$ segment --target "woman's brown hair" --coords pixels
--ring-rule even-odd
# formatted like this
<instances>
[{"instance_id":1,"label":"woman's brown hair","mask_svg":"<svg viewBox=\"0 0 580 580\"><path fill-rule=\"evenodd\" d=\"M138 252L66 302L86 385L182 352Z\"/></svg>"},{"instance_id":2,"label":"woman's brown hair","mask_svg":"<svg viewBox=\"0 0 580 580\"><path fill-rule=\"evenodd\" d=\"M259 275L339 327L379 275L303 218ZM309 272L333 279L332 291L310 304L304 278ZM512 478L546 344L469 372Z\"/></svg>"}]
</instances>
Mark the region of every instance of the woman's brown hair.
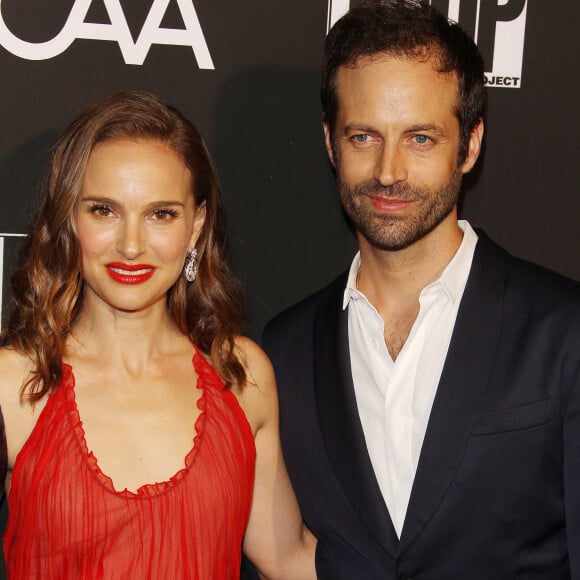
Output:
<instances>
[{"instance_id":1,"label":"woman's brown hair","mask_svg":"<svg viewBox=\"0 0 580 580\"><path fill-rule=\"evenodd\" d=\"M13 305L2 341L29 357L33 365L31 377L23 387L23 395L33 403L58 386L62 378L62 364L66 340L82 307L84 286L79 245L74 229L74 214L89 157L95 145L109 140L128 139L134 140L151 139L165 143L179 156L192 175L192 191L196 207L205 202L206 219L196 245L198 252L198 273L195 283L188 283L183 274L168 292L167 303L169 312L178 326L209 357L226 386L245 383L246 374L235 348L235 338L241 331L243 302L239 284L227 265L227 248L221 192L211 158L197 129L175 109L149 93L133 90L120 92L92 104L73 121L57 141L41 189L40 206L32 222L24 249L23 264L12 277Z\"/></svg>"}]
</instances>

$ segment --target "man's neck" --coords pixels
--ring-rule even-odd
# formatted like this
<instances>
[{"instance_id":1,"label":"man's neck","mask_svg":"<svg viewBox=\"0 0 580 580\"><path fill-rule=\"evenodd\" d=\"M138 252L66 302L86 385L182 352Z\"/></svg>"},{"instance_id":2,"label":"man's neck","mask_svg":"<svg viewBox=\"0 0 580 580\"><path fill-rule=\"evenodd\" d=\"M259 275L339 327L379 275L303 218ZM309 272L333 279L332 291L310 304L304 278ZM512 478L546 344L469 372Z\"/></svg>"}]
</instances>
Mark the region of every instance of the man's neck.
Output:
<instances>
[{"instance_id":1,"label":"man's neck","mask_svg":"<svg viewBox=\"0 0 580 580\"><path fill-rule=\"evenodd\" d=\"M419 312L419 296L423 288L438 278L457 252L464 234L455 220L444 222L423 238L405 249L394 251L380 250L368 243L366 239L359 235L359 241L361 264L357 284L358 289L363 293L380 314L385 324L385 342L394 359L402 347Z\"/></svg>"}]
</instances>

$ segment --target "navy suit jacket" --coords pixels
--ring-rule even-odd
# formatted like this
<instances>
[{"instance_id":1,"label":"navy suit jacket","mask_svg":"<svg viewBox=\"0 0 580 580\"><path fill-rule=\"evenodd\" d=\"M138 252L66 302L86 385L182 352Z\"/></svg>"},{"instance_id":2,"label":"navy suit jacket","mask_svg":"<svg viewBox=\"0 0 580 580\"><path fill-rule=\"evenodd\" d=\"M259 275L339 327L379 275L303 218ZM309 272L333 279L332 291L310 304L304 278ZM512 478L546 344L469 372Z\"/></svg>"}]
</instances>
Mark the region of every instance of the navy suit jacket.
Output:
<instances>
[{"instance_id":1,"label":"navy suit jacket","mask_svg":"<svg viewBox=\"0 0 580 580\"><path fill-rule=\"evenodd\" d=\"M306 523L318 537L317 562L318 578L360 580L406 578L420 580L491 580L580 578L580 284L509 255L479 231L479 239L427 428L400 542L396 535L371 466L357 410L350 367L347 315L341 308L347 273L319 292L277 316L264 330L263 344L274 365L279 388L281 437L287 465Z\"/></svg>"}]
</instances>

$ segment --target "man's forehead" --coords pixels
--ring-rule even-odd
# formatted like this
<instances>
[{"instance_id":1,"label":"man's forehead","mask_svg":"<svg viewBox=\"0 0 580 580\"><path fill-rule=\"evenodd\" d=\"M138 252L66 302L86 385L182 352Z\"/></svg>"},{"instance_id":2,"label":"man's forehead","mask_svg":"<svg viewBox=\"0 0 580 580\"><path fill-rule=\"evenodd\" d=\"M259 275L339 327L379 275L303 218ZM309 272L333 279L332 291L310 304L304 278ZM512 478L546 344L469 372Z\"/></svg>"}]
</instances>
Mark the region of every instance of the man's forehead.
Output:
<instances>
[{"instance_id":1,"label":"man's forehead","mask_svg":"<svg viewBox=\"0 0 580 580\"><path fill-rule=\"evenodd\" d=\"M385 91L390 89L391 81L393 85L400 83L402 74L408 78L420 78L420 92L428 94L439 86L445 94L452 89L456 104L459 100L459 78L455 71L441 71L440 60L431 53L427 56L423 53L418 56L411 56L381 52L374 54L361 56L351 63L338 67L335 79L335 87L339 104L342 96L346 96L345 90L350 94L354 91L364 91L364 83L370 83L375 86L381 84Z\"/></svg>"},{"instance_id":2,"label":"man's forehead","mask_svg":"<svg viewBox=\"0 0 580 580\"><path fill-rule=\"evenodd\" d=\"M343 71L355 69L362 69L371 65L386 61L394 61L403 62L410 66L416 65L419 66L429 63L432 67L433 71L447 80L454 80L458 81L458 76L456 70L446 70L443 64L443 60L440 51L435 48L429 48L421 47L411 52L400 52L384 51L371 54L362 54L343 64L337 68L337 76Z\"/></svg>"}]
</instances>

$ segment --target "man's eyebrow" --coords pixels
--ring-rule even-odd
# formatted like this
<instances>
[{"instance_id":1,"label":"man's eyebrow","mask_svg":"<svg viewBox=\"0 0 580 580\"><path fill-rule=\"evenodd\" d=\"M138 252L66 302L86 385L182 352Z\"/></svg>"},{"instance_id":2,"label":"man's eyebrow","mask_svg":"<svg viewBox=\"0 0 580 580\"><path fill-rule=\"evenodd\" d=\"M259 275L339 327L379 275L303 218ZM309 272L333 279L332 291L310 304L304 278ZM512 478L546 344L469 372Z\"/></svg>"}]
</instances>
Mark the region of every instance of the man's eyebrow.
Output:
<instances>
[{"instance_id":1,"label":"man's eyebrow","mask_svg":"<svg viewBox=\"0 0 580 580\"><path fill-rule=\"evenodd\" d=\"M418 123L413 125L409 126L404 129L404 133L410 134L411 133L426 132L435 134L441 136L447 136L447 133L442 126L432 123ZM345 135L352 132L375 133L376 129L369 125L361 123L350 123L344 127L343 131Z\"/></svg>"},{"instance_id":2,"label":"man's eyebrow","mask_svg":"<svg viewBox=\"0 0 580 580\"><path fill-rule=\"evenodd\" d=\"M416 133L425 132L432 133L436 134L440 136L447 136L447 132L439 125L434 124L430 123L424 124L416 124L406 128L404 133Z\"/></svg>"},{"instance_id":3,"label":"man's eyebrow","mask_svg":"<svg viewBox=\"0 0 580 580\"><path fill-rule=\"evenodd\" d=\"M357 123L351 123L346 125L343 130L345 134L355 131L367 133L372 133L377 131L370 126L365 124Z\"/></svg>"}]
</instances>

